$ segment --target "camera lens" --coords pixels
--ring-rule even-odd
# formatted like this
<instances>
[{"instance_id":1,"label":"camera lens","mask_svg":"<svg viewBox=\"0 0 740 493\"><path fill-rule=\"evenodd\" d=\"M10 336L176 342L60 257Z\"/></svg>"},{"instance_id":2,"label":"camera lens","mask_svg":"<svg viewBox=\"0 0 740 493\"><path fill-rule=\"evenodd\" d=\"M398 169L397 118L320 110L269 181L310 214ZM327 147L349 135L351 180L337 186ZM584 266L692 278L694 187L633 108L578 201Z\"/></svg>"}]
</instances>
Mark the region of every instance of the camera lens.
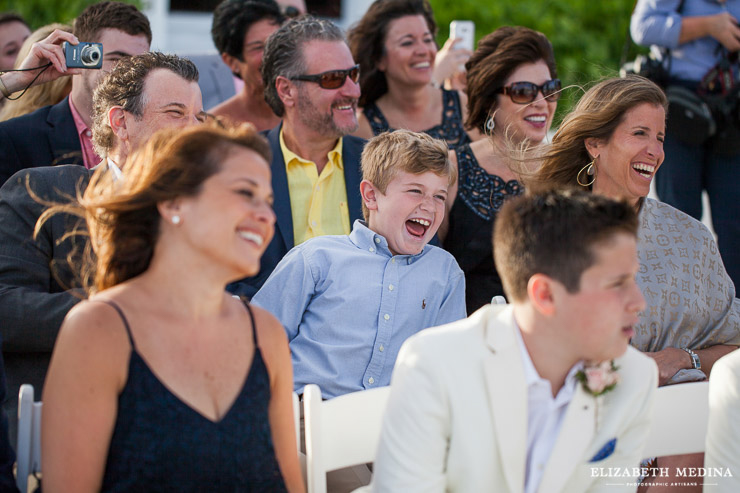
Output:
<instances>
[{"instance_id":1,"label":"camera lens","mask_svg":"<svg viewBox=\"0 0 740 493\"><path fill-rule=\"evenodd\" d=\"M100 50L97 46L93 45L88 45L83 47L80 53L80 59L82 63L86 66L94 66L98 64L100 60Z\"/></svg>"}]
</instances>

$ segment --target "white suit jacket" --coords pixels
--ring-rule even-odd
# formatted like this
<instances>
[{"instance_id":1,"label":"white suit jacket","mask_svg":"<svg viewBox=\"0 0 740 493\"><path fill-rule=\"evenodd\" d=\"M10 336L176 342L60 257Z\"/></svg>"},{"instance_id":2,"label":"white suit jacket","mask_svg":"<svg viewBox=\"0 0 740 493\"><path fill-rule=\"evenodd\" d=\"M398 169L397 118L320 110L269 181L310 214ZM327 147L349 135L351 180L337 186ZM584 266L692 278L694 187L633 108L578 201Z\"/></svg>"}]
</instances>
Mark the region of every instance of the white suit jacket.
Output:
<instances>
[{"instance_id":1,"label":"white suit jacket","mask_svg":"<svg viewBox=\"0 0 740 493\"><path fill-rule=\"evenodd\" d=\"M705 462L705 467L714 469L721 468L723 472L719 474L704 479L705 484L704 491L714 493L735 493L740 492L740 350L736 350L717 361L712 368L709 383L709 417L706 441ZM728 467L732 476L726 476Z\"/></svg>"},{"instance_id":2,"label":"white suit jacket","mask_svg":"<svg viewBox=\"0 0 740 493\"><path fill-rule=\"evenodd\" d=\"M397 360L374 469L373 490L384 492L523 492L525 478L527 423L527 389L511 306L488 305L468 318L448 325L422 331L406 341ZM639 464L649 424L653 393L657 387L657 368L653 360L630 347L617 361L621 381L613 390L598 398L586 393L579 384L563 420L562 426L540 482L538 493L601 491L612 493L636 490L635 480ZM616 441L614 452L603 460L590 462L614 437Z\"/></svg>"}]
</instances>

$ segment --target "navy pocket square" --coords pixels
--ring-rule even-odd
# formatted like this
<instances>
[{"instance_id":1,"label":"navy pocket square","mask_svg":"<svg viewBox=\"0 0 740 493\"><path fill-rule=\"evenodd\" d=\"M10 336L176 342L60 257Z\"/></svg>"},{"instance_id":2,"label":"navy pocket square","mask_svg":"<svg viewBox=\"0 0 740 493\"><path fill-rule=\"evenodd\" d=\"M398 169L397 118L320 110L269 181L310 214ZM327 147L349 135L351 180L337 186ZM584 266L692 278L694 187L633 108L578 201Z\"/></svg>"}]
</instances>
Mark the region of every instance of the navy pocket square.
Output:
<instances>
[{"instance_id":1,"label":"navy pocket square","mask_svg":"<svg viewBox=\"0 0 740 493\"><path fill-rule=\"evenodd\" d=\"M603 460L613 454L617 441L616 437L609 441L591 458L589 462L595 462Z\"/></svg>"}]
</instances>

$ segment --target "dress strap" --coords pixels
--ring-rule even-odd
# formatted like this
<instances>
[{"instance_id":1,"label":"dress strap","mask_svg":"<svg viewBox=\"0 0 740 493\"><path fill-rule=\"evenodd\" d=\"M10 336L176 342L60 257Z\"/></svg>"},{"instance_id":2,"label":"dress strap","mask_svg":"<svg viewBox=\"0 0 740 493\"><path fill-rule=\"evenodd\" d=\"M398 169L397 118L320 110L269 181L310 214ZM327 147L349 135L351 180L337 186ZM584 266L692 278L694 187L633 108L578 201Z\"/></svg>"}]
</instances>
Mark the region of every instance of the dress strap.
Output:
<instances>
[{"instance_id":1,"label":"dress strap","mask_svg":"<svg viewBox=\"0 0 740 493\"><path fill-rule=\"evenodd\" d=\"M104 303L114 308L121 318L128 336L132 349L135 349L135 345L134 341L128 321L119 305L110 300L100 299L94 301L99 301Z\"/></svg>"},{"instance_id":2,"label":"dress strap","mask_svg":"<svg viewBox=\"0 0 740 493\"><path fill-rule=\"evenodd\" d=\"M256 349L258 347L258 343L256 329L256 325L252 310L249 303L246 299L242 297L241 300L249 315L251 323L253 335L253 341Z\"/></svg>"},{"instance_id":3,"label":"dress strap","mask_svg":"<svg viewBox=\"0 0 740 493\"><path fill-rule=\"evenodd\" d=\"M386 131L392 131L387 120L386 119L380 109L375 103L372 103L363 108L363 112L370 125L374 135L378 135Z\"/></svg>"}]
</instances>

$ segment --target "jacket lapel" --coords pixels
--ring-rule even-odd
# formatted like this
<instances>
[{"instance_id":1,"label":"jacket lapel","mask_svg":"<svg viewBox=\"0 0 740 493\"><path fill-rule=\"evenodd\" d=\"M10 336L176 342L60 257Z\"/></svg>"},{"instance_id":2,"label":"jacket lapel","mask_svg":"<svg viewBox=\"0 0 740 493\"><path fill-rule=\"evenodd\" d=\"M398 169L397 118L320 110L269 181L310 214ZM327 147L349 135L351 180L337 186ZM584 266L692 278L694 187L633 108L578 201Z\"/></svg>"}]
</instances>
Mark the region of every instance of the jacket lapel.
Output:
<instances>
[{"instance_id":1,"label":"jacket lapel","mask_svg":"<svg viewBox=\"0 0 740 493\"><path fill-rule=\"evenodd\" d=\"M508 306L500 309L489 308L485 336L487 345L491 352L484 365L488 396L493 419L496 443L508 486L508 491L523 491L524 487L527 439L526 433L527 423L527 407L526 386L520 352L514 332L515 328L512 308Z\"/></svg>"},{"instance_id":2,"label":"jacket lapel","mask_svg":"<svg viewBox=\"0 0 740 493\"><path fill-rule=\"evenodd\" d=\"M50 128L48 134L49 144L53 154L53 164L83 164L81 146L74 121L69 104L69 97L66 97L63 101L51 107L47 117L47 122Z\"/></svg>"},{"instance_id":3,"label":"jacket lapel","mask_svg":"<svg viewBox=\"0 0 740 493\"><path fill-rule=\"evenodd\" d=\"M274 203L273 208L276 215L276 225L284 242L285 249L288 251L294 246L294 236L292 220L292 215L286 168L282 151L279 137L282 126L282 121L279 125L268 132L267 136L272 152L272 161L271 165L272 175L272 185L274 197L278 198Z\"/></svg>"},{"instance_id":4,"label":"jacket lapel","mask_svg":"<svg viewBox=\"0 0 740 493\"><path fill-rule=\"evenodd\" d=\"M584 391L582 386L578 384L572 400L568 407L559 433L542 477L538 490L540 492L546 492L561 491L567 480L581 460L587 447L593 440L595 431L596 399Z\"/></svg>"},{"instance_id":5,"label":"jacket lapel","mask_svg":"<svg viewBox=\"0 0 740 493\"><path fill-rule=\"evenodd\" d=\"M366 141L347 136L343 137L343 146L342 153L345 184L347 195L349 217L351 230L356 219L362 219L362 203L360 191L361 174L360 165L360 155Z\"/></svg>"}]
</instances>

